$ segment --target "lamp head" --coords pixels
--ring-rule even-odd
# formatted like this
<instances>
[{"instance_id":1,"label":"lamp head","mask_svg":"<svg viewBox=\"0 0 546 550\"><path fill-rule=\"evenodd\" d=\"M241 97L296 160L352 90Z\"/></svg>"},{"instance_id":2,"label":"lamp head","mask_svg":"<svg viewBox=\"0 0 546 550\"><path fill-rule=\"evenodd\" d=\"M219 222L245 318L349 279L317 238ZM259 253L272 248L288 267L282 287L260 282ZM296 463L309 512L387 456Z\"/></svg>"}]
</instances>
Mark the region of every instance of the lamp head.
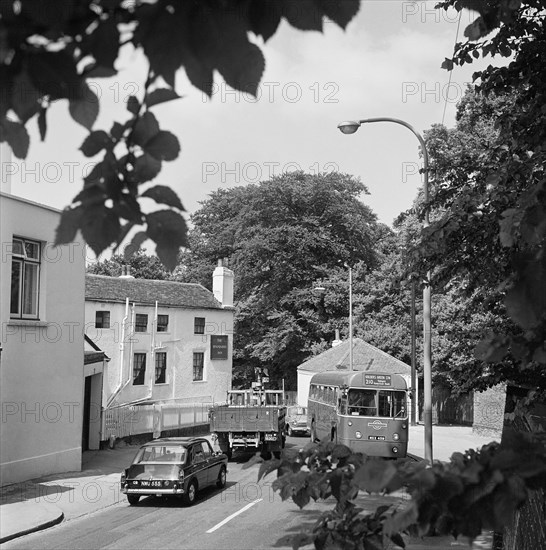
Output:
<instances>
[{"instance_id":1,"label":"lamp head","mask_svg":"<svg viewBox=\"0 0 546 550\"><path fill-rule=\"evenodd\" d=\"M360 122L354 121L344 121L338 124L338 129L344 134L352 134L356 132L360 126Z\"/></svg>"}]
</instances>

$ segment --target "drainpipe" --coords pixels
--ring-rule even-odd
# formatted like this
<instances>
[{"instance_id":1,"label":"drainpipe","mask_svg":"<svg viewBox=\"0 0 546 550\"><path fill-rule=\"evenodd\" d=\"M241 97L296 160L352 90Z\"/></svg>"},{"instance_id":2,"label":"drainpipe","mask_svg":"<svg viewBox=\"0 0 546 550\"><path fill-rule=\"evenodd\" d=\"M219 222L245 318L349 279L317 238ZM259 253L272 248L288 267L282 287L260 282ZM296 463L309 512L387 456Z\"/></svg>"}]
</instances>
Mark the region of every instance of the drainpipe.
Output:
<instances>
[{"instance_id":1,"label":"drainpipe","mask_svg":"<svg viewBox=\"0 0 546 550\"><path fill-rule=\"evenodd\" d=\"M126 322L129 315L129 299L126 297L126 314L123 320L122 335L122 342L120 346L121 357L120 362L120 381L118 386L109 399L106 408L108 409L113 401L127 385L130 382L133 362L133 337L132 330L126 331ZM129 363L129 376L127 381L123 384L123 373L125 344L126 332L129 332L130 336L130 355L128 363ZM130 328L134 327L135 304L133 302L131 309L131 317Z\"/></svg>"}]
</instances>

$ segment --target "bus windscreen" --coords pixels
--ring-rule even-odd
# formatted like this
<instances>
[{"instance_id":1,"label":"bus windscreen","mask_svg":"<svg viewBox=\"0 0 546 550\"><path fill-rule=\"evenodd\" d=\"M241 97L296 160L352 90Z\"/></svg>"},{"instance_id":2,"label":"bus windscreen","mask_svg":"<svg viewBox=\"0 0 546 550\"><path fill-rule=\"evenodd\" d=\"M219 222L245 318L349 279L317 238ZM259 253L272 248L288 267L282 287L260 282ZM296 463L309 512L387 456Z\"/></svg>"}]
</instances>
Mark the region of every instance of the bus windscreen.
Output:
<instances>
[{"instance_id":1,"label":"bus windscreen","mask_svg":"<svg viewBox=\"0 0 546 550\"><path fill-rule=\"evenodd\" d=\"M406 394L402 391L383 390L361 389L349 389L346 405L342 404L341 414L347 414L353 416L361 416L372 417L376 416L393 418L405 416L406 410Z\"/></svg>"}]
</instances>

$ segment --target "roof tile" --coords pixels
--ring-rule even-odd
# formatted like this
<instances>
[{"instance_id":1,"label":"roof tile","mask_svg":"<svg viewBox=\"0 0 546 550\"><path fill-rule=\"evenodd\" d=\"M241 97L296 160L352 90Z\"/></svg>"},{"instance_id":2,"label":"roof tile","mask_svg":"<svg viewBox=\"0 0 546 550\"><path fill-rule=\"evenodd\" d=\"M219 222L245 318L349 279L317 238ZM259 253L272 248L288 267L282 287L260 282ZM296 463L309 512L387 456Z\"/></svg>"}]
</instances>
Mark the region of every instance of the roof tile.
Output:
<instances>
[{"instance_id":1,"label":"roof tile","mask_svg":"<svg viewBox=\"0 0 546 550\"><path fill-rule=\"evenodd\" d=\"M86 274L85 299L89 301L110 302L119 302L124 303L127 297L130 301L143 305L155 305L156 300L160 306L207 309L223 309L222 305L214 298L214 294L200 284L148 279L111 277L102 275Z\"/></svg>"},{"instance_id":2,"label":"roof tile","mask_svg":"<svg viewBox=\"0 0 546 550\"><path fill-rule=\"evenodd\" d=\"M353 338L353 370L364 371L374 371L407 375L411 374L411 367L405 363L397 359L359 338ZM321 372L338 369L343 370L348 370L350 365L349 356L349 341L345 341L340 344L325 351L301 364L297 370L302 370L316 372Z\"/></svg>"}]
</instances>

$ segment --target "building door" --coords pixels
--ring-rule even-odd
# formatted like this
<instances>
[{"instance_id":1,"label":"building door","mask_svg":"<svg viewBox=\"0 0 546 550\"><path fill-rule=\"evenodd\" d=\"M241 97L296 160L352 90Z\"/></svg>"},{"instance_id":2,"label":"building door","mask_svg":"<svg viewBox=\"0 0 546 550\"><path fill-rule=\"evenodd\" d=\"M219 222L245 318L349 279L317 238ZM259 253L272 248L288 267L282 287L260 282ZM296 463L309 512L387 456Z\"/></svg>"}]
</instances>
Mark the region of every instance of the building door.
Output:
<instances>
[{"instance_id":1,"label":"building door","mask_svg":"<svg viewBox=\"0 0 546 550\"><path fill-rule=\"evenodd\" d=\"M92 376L86 376L85 379L84 400L83 415L82 438L82 451L85 451L89 449L90 408L91 406L91 386Z\"/></svg>"}]
</instances>

